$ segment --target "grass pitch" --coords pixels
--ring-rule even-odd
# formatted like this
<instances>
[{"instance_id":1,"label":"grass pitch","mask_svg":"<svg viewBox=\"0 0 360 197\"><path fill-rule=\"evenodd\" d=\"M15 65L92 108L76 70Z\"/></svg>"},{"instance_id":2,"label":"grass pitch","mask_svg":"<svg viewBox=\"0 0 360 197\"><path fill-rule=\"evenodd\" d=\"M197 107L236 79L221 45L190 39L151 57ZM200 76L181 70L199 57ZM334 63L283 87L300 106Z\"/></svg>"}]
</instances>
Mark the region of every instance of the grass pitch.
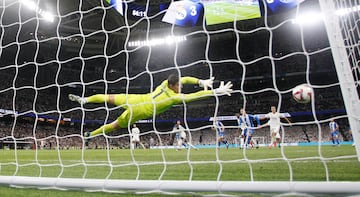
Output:
<instances>
[{"instance_id":1,"label":"grass pitch","mask_svg":"<svg viewBox=\"0 0 360 197\"><path fill-rule=\"evenodd\" d=\"M230 180L241 181L286 181L290 180L297 181L360 181L360 166L353 146L347 145L338 147L327 146L287 147L273 149L263 148L248 150L242 150L234 148L217 150L213 149L188 150L176 151L172 149L148 149L144 150L140 149L132 151L124 149L102 150L16 150L0 150L0 176L32 176L36 177L91 178L103 179L107 177L111 179L170 180L217 180L226 181ZM10 195L13 189L4 186L0 191ZM76 192L71 196L82 196L84 192ZM64 192L54 191L53 197L59 193L64 197ZM25 190L16 189L17 193Z\"/></svg>"}]
</instances>

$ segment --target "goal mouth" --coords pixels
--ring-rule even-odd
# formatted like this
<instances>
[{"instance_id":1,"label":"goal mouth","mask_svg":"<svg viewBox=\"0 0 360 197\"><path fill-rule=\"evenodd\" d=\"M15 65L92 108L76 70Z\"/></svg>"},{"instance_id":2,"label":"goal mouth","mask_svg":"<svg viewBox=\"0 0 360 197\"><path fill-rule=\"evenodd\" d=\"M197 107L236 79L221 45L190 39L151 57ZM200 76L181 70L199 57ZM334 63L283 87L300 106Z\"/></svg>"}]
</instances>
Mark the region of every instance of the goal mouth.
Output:
<instances>
[{"instance_id":1,"label":"goal mouth","mask_svg":"<svg viewBox=\"0 0 360 197\"><path fill-rule=\"evenodd\" d=\"M0 148L0 185L9 187L112 192L181 194L186 193L204 196L217 195L235 196L240 193L299 194L360 194L360 132L359 15L359 2L340 0L310 0L288 1L254 0L179 0L175 1L155 0L138 1L130 0L19 0L0 2Z\"/></svg>"}]
</instances>

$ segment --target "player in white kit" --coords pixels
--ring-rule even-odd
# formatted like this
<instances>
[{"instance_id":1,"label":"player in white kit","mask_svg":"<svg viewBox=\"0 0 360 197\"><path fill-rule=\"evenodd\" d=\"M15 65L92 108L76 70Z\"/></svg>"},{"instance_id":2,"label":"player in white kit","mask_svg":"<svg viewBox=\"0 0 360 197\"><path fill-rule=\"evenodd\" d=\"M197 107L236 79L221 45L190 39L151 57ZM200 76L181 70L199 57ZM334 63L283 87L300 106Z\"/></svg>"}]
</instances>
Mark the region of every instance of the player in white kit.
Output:
<instances>
[{"instance_id":1,"label":"player in white kit","mask_svg":"<svg viewBox=\"0 0 360 197\"><path fill-rule=\"evenodd\" d=\"M283 118L290 124L292 123L282 114L278 112L275 106L271 106L271 112L265 115L265 117L261 119L265 119L266 118L270 120L265 124L269 126L270 126L270 133L271 141L269 145L269 148L276 147L278 142L280 148L280 137L281 139L280 132L281 122L281 118Z\"/></svg>"},{"instance_id":2,"label":"player in white kit","mask_svg":"<svg viewBox=\"0 0 360 197\"><path fill-rule=\"evenodd\" d=\"M181 150L181 148L183 145L186 149L189 146L195 149L196 150L198 150L198 148L197 148L189 142L187 140L187 136L185 128L181 125L181 121L179 119L174 126L173 128L173 132L176 133L177 145L177 150Z\"/></svg>"},{"instance_id":3,"label":"player in white kit","mask_svg":"<svg viewBox=\"0 0 360 197\"><path fill-rule=\"evenodd\" d=\"M139 144L141 145L144 150L145 148L145 146L141 143L140 138L140 131L136 124L133 124L133 127L131 131L131 141L130 148L132 149L136 148L136 145Z\"/></svg>"}]
</instances>

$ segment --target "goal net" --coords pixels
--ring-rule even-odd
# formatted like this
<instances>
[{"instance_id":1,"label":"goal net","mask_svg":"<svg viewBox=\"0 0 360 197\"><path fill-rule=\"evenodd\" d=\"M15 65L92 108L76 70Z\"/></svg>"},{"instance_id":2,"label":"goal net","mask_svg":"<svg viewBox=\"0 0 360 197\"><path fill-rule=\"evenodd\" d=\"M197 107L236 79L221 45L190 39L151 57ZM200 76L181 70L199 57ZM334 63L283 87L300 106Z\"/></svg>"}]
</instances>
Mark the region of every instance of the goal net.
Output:
<instances>
[{"instance_id":1,"label":"goal net","mask_svg":"<svg viewBox=\"0 0 360 197\"><path fill-rule=\"evenodd\" d=\"M68 190L143 193L161 192L165 194L225 195L278 194L328 194L351 195L360 193L360 146L359 59L360 43L359 39L360 2L347 0L297 0L291 1L269 0L61 0L54 1L36 0L3 0L0 5L0 109L0 186L29 187ZM305 84L313 90L310 101L295 101L291 91L300 84ZM272 113L279 112L280 123L278 135L273 135Z\"/></svg>"}]
</instances>

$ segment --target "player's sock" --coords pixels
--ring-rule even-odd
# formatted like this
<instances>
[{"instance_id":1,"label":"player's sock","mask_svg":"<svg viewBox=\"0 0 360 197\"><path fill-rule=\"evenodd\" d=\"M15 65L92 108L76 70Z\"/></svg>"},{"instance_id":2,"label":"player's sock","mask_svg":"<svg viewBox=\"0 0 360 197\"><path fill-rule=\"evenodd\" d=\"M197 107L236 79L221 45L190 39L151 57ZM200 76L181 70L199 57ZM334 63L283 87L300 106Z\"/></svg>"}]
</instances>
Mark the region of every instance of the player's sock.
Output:
<instances>
[{"instance_id":1,"label":"player's sock","mask_svg":"<svg viewBox=\"0 0 360 197\"><path fill-rule=\"evenodd\" d=\"M335 144L335 140L333 139L332 138L332 143Z\"/></svg>"},{"instance_id":2,"label":"player's sock","mask_svg":"<svg viewBox=\"0 0 360 197\"><path fill-rule=\"evenodd\" d=\"M241 150L244 146L244 142L243 138L239 139L241 140L240 143L240 148Z\"/></svg>"},{"instance_id":3,"label":"player's sock","mask_svg":"<svg viewBox=\"0 0 360 197\"><path fill-rule=\"evenodd\" d=\"M271 140L269 147L270 148L273 146L274 140L272 137Z\"/></svg>"},{"instance_id":4,"label":"player's sock","mask_svg":"<svg viewBox=\"0 0 360 197\"><path fill-rule=\"evenodd\" d=\"M87 103L87 99L85 98L83 98L79 96L73 94L69 94L68 96L69 100L77 102L80 104L85 104Z\"/></svg>"}]
</instances>

